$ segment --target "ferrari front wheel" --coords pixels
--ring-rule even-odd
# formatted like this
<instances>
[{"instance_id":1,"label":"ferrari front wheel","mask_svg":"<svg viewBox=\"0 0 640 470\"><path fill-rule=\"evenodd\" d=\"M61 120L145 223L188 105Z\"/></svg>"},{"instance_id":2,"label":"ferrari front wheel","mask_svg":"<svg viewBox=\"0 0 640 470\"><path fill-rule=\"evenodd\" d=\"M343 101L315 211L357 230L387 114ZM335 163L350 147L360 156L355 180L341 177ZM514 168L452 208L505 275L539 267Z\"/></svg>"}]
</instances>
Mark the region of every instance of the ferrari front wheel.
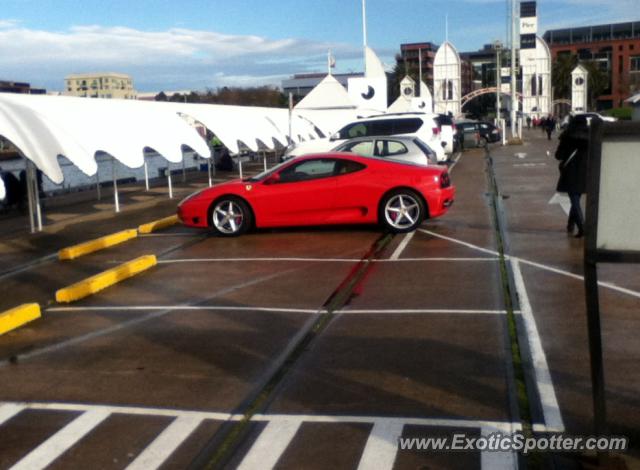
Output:
<instances>
[{"instance_id":1,"label":"ferrari front wheel","mask_svg":"<svg viewBox=\"0 0 640 470\"><path fill-rule=\"evenodd\" d=\"M210 213L211 227L219 234L225 236L237 236L243 234L250 228L252 221L252 213L247 203L239 198L231 197L224 197L215 202Z\"/></svg>"},{"instance_id":2,"label":"ferrari front wheel","mask_svg":"<svg viewBox=\"0 0 640 470\"><path fill-rule=\"evenodd\" d=\"M385 196L382 201L380 207L379 219L383 226L390 231L398 233L403 233L415 230L420 224L425 216L425 208L421 198L413 191L406 189L402 189L393 191Z\"/></svg>"}]
</instances>

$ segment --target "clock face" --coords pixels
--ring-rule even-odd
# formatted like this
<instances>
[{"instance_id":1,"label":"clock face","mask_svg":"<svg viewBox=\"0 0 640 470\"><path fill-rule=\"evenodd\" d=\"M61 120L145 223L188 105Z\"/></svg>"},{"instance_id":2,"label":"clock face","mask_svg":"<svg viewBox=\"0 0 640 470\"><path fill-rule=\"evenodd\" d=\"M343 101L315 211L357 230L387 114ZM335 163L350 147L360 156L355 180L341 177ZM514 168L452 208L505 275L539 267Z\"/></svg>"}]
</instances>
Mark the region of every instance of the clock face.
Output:
<instances>
[{"instance_id":1,"label":"clock face","mask_svg":"<svg viewBox=\"0 0 640 470\"><path fill-rule=\"evenodd\" d=\"M579 77L575 79L575 84L579 86L581 86L583 85L585 81L584 78L580 77Z\"/></svg>"},{"instance_id":2,"label":"clock face","mask_svg":"<svg viewBox=\"0 0 640 470\"><path fill-rule=\"evenodd\" d=\"M410 87L405 87L403 90L403 94L406 95L412 95L413 93L413 89Z\"/></svg>"}]
</instances>

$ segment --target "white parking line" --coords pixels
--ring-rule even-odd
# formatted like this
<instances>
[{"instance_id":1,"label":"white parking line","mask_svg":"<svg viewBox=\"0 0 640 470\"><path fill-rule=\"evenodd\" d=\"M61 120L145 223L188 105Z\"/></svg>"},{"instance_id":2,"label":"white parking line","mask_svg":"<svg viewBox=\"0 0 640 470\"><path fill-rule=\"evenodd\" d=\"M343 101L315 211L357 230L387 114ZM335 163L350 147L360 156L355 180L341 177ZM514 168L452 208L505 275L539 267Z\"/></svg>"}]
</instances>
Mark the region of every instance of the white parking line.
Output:
<instances>
[{"instance_id":1,"label":"white parking line","mask_svg":"<svg viewBox=\"0 0 640 470\"><path fill-rule=\"evenodd\" d=\"M293 418L286 421L275 421L269 422L238 467L238 470L265 470L272 469L277 463L279 459L297 432L303 421Z\"/></svg>"},{"instance_id":2,"label":"white parking line","mask_svg":"<svg viewBox=\"0 0 640 470\"><path fill-rule=\"evenodd\" d=\"M415 234L415 230L406 234L401 242L393 253L390 257L389 259L392 260L398 260L400 256L409 243L412 239Z\"/></svg>"},{"instance_id":3,"label":"white parking line","mask_svg":"<svg viewBox=\"0 0 640 470\"><path fill-rule=\"evenodd\" d=\"M494 470L501 470L516 469L518 468L517 461L517 456L514 452L500 451L483 451L481 454L481 469ZM488 439L491 434L498 432L498 430L490 427L483 427L481 430L481 436Z\"/></svg>"},{"instance_id":4,"label":"white parking line","mask_svg":"<svg viewBox=\"0 0 640 470\"><path fill-rule=\"evenodd\" d=\"M498 257L501 255L496 251L480 247L476 245L457 239L443 235L437 233L426 229L418 229L419 231L432 236L448 241L452 242L459 245L465 246L473 250L492 255L494 257Z\"/></svg>"},{"instance_id":5,"label":"white parking line","mask_svg":"<svg viewBox=\"0 0 640 470\"><path fill-rule=\"evenodd\" d=\"M515 260L511 260L514 276L515 287L517 292L530 348L537 386L546 427L560 432L564 432L564 425L548 365L546 357L539 334L521 271L519 261Z\"/></svg>"},{"instance_id":6,"label":"white parking line","mask_svg":"<svg viewBox=\"0 0 640 470\"><path fill-rule=\"evenodd\" d=\"M578 280L584 281L584 276L577 274L558 268L529 260L509 255L505 255L505 260L516 260L521 263ZM499 253L461 240L446 236L424 229L418 229L423 233L461 245L476 251L499 256ZM598 285L602 287L635 297L640 298L640 292L618 286L612 283L604 281L599 281Z\"/></svg>"},{"instance_id":7,"label":"white parking line","mask_svg":"<svg viewBox=\"0 0 640 470\"><path fill-rule=\"evenodd\" d=\"M127 470L148 470L155 469L161 466L165 461L192 433L202 422L202 418L198 417L178 417L166 428L162 432L127 468Z\"/></svg>"},{"instance_id":8,"label":"white parking line","mask_svg":"<svg viewBox=\"0 0 640 470\"><path fill-rule=\"evenodd\" d=\"M459 314L466 315L480 314L491 315L506 315L506 310L490 310L468 309L352 309L345 309L343 310L336 311L336 313L347 314L448 314L455 315ZM519 314L519 311L514 312Z\"/></svg>"},{"instance_id":9,"label":"white parking line","mask_svg":"<svg viewBox=\"0 0 640 470\"><path fill-rule=\"evenodd\" d=\"M110 413L100 409L95 409L87 411L68 424L27 455L13 466L12 465L11 470L29 470L44 469L108 417Z\"/></svg>"},{"instance_id":10,"label":"white parking line","mask_svg":"<svg viewBox=\"0 0 640 470\"><path fill-rule=\"evenodd\" d=\"M151 312L143 316L124 321L115 325L98 330L43 347L39 349L34 349L18 356L22 360L26 360L31 358L58 351L67 347L82 343L89 340L104 336L142 323L146 321L162 317L173 311L165 309ZM290 270L279 272L257 278L222 289L214 293L210 298L218 297L276 278ZM8 359L0 360L0 367L6 366L11 363Z\"/></svg>"},{"instance_id":11,"label":"white parking line","mask_svg":"<svg viewBox=\"0 0 640 470\"><path fill-rule=\"evenodd\" d=\"M253 312L282 313L294 313L314 315L326 313L326 309L303 309L245 306L246 307L231 306L181 305L143 306L130 306L114 305L116 306L74 307L52 307L45 310L47 312L107 312L111 311L115 312L124 311L224 311ZM414 314L475 314L502 315L506 314L506 310L457 309L346 309L336 310L335 313L346 314ZM517 309L514 313L520 313Z\"/></svg>"},{"instance_id":12,"label":"white parking line","mask_svg":"<svg viewBox=\"0 0 640 470\"><path fill-rule=\"evenodd\" d=\"M454 168L462 157L462 152L458 152L457 155L452 164L448 170L451 174Z\"/></svg>"},{"instance_id":13,"label":"white parking line","mask_svg":"<svg viewBox=\"0 0 640 470\"><path fill-rule=\"evenodd\" d=\"M324 263L357 263L362 259L350 258L263 258L208 258L176 259L158 260L158 264L200 263L249 262L301 262ZM496 261L501 258L495 257L438 257L398 258L412 237L405 237L402 242L407 241L404 247L399 246L389 259L375 259L370 261L374 263L405 262L428 262L432 261L453 262ZM113 261L113 264L119 264L123 261ZM411 231L411 236L415 233Z\"/></svg>"},{"instance_id":14,"label":"white parking line","mask_svg":"<svg viewBox=\"0 0 640 470\"><path fill-rule=\"evenodd\" d=\"M479 429L484 427L507 433L511 433L522 429L520 422L443 418L418 418L405 416L389 417L358 415L283 414L269 414L259 413L251 416L251 421L264 422L300 421L318 423L367 423L372 424L387 420L401 422L405 425L416 426ZM1 407L9 405L23 409L44 410L52 410L76 412L98 411L110 414L120 414L142 416L180 417L190 417L194 419L209 419L219 421L241 421L245 415L211 411L198 411L182 409L85 404L50 402L0 402Z\"/></svg>"},{"instance_id":15,"label":"white parking line","mask_svg":"<svg viewBox=\"0 0 640 470\"><path fill-rule=\"evenodd\" d=\"M25 407L20 404L8 403L0 405L0 425L9 420L16 415L22 411Z\"/></svg>"},{"instance_id":16,"label":"white parking line","mask_svg":"<svg viewBox=\"0 0 640 470\"><path fill-rule=\"evenodd\" d=\"M349 263L360 262L362 259L350 258L303 258L261 257L257 257L255 258L203 258L181 259L172 259L158 260L158 264L196 263L236 262L334 262Z\"/></svg>"},{"instance_id":17,"label":"white parking line","mask_svg":"<svg viewBox=\"0 0 640 470\"><path fill-rule=\"evenodd\" d=\"M319 309L309 309L258 307L253 307L249 306L243 307L236 306L176 305L144 306L137 305L133 306L129 306L115 305L117 306L71 307L51 307L44 310L47 312L78 312L125 311L173 311L177 310L192 311L247 311L252 312L256 311L278 313L322 314L327 310Z\"/></svg>"},{"instance_id":18,"label":"white parking line","mask_svg":"<svg viewBox=\"0 0 640 470\"><path fill-rule=\"evenodd\" d=\"M497 257L425 257L423 258L403 258L394 260L386 259L372 260L372 262L377 263L402 262L495 262L501 259Z\"/></svg>"},{"instance_id":19,"label":"white parking line","mask_svg":"<svg viewBox=\"0 0 640 470\"><path fill-rule=\"evenodd\" d=\"M395 461L398 449L398 439L401 437L404 425L403 421L396 421L386 420L376 422L373 427L370 433L358 466L358 470L391 470Z\"/></svg>"}]
</instances>

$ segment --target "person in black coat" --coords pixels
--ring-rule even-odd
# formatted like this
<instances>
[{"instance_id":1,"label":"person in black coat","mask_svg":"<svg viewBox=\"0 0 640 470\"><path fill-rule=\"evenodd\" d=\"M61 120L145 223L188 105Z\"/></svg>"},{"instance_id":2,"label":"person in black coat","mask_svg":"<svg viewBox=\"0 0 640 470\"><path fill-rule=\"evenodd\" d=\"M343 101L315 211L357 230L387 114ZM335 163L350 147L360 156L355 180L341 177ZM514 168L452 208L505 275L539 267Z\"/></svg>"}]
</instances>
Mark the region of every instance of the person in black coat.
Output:
<instances>
[{"instance_id":1,"label":"person in black coat","mask_svg":"<svg viewBox=\"0 0 640 470\"><path fill-rule=\"evenodd\" d=\"M582 116L577 116L572 118L564 132L559 137L560 142L555 154L555 158L560 161L559 166L560 175L557 185L557 191L567 193L569 197L571 204L567 226L567 232L572 233L577 228L576 238L582 237L584 233L583 215L580 204L581 195L586 191L587 168L589 144L589 126L587 120Z\"/></svg>"}]
</instances>

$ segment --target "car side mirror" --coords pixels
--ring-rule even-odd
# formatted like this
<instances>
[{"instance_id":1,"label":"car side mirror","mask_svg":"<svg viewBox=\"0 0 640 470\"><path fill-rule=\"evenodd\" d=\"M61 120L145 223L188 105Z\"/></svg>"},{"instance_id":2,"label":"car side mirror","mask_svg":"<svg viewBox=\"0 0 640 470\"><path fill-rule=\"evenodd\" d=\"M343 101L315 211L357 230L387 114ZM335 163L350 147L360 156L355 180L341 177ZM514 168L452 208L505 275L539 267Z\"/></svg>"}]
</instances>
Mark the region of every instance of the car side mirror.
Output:
<instances>
[{"instance_id":1,"label":"car side mirror","mask_svg":"<svg viewBox=\"0 0 640 470\"><path fill-rule=\"evenodd\" d=\"M266 185L269 185L278 183L280 180L280 175L279 173L275 173L271 175L264 181L265 186Z\"/></svg>"}]
</instances>

